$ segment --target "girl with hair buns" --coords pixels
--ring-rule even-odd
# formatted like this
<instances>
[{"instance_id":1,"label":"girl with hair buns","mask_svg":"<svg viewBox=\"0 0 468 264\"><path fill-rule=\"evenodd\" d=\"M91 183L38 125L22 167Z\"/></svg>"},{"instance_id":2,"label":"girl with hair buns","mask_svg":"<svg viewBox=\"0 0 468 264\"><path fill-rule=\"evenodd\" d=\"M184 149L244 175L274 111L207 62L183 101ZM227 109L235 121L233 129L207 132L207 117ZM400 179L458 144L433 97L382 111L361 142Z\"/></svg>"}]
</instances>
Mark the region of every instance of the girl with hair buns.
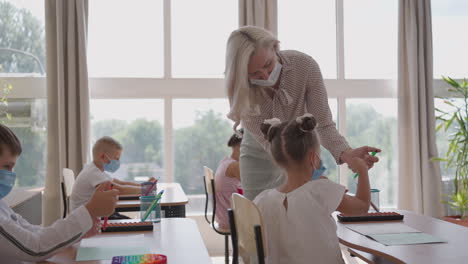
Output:
<instances>
[{"instance_id":1,"label":"girl with hair buns","mask_svg":"<svg viewBox=\"0 0 468 264\"><path fill-rule=\"evenodd\" d=\"M359 175L356 196L346 195L344 187L327 179L311 180L310 172L320 168L320 143L316 132L317 120L308 113L294 120L283 122L276 120L268 120L262 124L261 130L265 138L270 144L270 150L275 163L280 167L285 170L287 177L286 183L275 189L265 190L254 199L263 217L268 255L266 259L267 264L286 263L344 263L339 246L335 222L330 215L336 210L346 214L358 214L367 212L370 204L370 189L366 163L362 159L354 157L348 163L351 169Z\"/></svg>"},{"instance_id":2,"label":"girl with hair buns","mask_svg":"<svg viewBox=\"0 0 468 264\"><path fill-rule=\"evenodd\" d=\"M244 195L252 200L263 190L276 187L283 183L285 179L284 174L273 162L271 157L268 153L269 143L263 137L260 127L264 119L278 118L282 120L289 120L308 112L315 116L317 124L316 130L324 147L329 150L338 164L351 162L355 156L364 160L369 168L379 159L368 154L373 151L380 152L380 150L372 147L363 147L352 149L348 144L343 136L338 133L329 108L327 95L318 63L311 57L298 51L288 50L284 51L279 49L279 41L273 34L262 28L251 26L246 26L233 31L230 36L227 43L225 74L225 85L230 104L230 111L227 117L235 122L234 131L241 122L245 132L241 146L240 165L240 172Z\"/></svg>"}]
</instances>

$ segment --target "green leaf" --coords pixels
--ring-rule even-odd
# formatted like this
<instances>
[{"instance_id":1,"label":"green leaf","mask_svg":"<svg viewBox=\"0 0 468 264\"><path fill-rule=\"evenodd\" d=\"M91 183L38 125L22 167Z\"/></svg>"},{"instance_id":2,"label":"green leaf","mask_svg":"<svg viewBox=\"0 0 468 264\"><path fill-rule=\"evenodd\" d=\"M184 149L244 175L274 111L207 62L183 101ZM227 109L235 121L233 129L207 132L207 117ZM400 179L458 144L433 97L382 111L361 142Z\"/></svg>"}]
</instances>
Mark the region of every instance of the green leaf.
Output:
<instances>
[{"instance_id":1,"label":"green leaf","mask_svg":"<svg viewBox=\"0 0 468 264\"><path fill-rule=\"evenodd\" d=\"M444 123L439 123L441 124L437 125L436 130L437 131L438 131L443 127Z\"/></svg>"},{"instance_id":2,"label":"green leaf","mask_svg":"<svg viewBox=\"0 0 468 264\"><path fill-rule=\"evenodd\" d=\"M6 116L8 120L11 120L12 119L12 115L10 113L6 113Z\"/></svg>"},{"instance_id":3,"label":"green leaf","mask_svg":"<svg viewBox=\"0 0 468 264\"><path fill-rule=\"evenodd\" d=\"M460 87L458 83L449 77L442 76L442 77L446 82L452 86L457 88Z\"/></svg>"},{"instance_id":4,"label":"green leaf","mask_svg":"<svg viewBox=\"0 0 468 264\"><path fill-rule=\"evenodd\" d=\"M430 159L432 160L430 161L448 162L447 161L447 159L445 158L438 157L434 157Z\"/></svg>"},{"instance_id":5,"label":"green leaf","mask_svg":"<svg viewBox=\"0 0 468 264\"><path fill-rule=\"evenodd\" d=\"M445 126L445 130L446 132L454 120L457 116L457 115L458 114L454 113L451 119L447 122L446 122Z\"/></svg>"}]
</instances>

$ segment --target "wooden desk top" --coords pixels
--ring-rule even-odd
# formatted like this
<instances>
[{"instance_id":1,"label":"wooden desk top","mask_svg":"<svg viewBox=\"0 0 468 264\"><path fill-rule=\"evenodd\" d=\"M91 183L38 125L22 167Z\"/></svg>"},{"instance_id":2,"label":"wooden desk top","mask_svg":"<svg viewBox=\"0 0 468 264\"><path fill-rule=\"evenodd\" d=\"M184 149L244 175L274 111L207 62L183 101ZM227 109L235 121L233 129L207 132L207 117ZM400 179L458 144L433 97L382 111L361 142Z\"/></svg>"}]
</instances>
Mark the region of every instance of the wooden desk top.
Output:
<instances>
[{"instance_id":1,"label":"wooden desk top","mask_svg":"<svg viewBox=\"0 0 468 264\"><path fill-rule=\"evenodd\" d=\"M395 263L408 263L415 264L422 263L426 264L435 263L468 263L468 257L467 243L468 239L468 228L464 227L441 220L413 213L412 212L399 210L399 213L404 215L403 223L418 230L435 236L447 241L449 243L420 244L416 245L386 246L346 228L345 225L337 221L337 234L341 243L346 246L382 257ZM336 219L337 212L332 216Z\"/></svg>"},{"instance_id":2,"label":"wooden desk top","mask_svg":"<svg viewBox=\"0 0 468 264\"><path fill-rule=\"evenodd\" d=\"M44 189L44 187L38 187L34 188L26 187L16 187L11 190L11 192L4 198L3 199L7 205L11 208L15 207L20 204L30 199L36 195L40 194Z\"/></svg>"},{"instance_id":3,"label":"wooden desk top","mask_svg":"<svg viewBox=\"0 0 468 264\"><path fill-rule=\"evenodd\" d=\"M188 199L182 188L179 183L157 183L158 192L164 188L164 194L163 194L160 202L161 206L167 206L184 205L188 203ZM116 207L119 208L135 207L140 205L140 200L119 200Z\"/></svg>"},{"instance_id":4,"label":"wooden desk top","mask_svg":"<svg viewBox=\"0 0 468 264\"><path fill-rule=\"evenodd\" d=\"M115 239L122 241L123 245L128 242L131 236L142 234L147 238L151 239L152 243L148 246L151 248L152 253L167 255L168 263L175 264L183 264L190 263L205 264L212 263L200 234L195 221L187 218L163 218L160 223L155 223L154 231L136 232L103 233L95 237L115 237ZM79 245L78 243L64 250L46 261L39 263L74 263ZM76 263L110 263L110 260L102 260L100 261L85 261Z\"/></svg>"}]
</instances>

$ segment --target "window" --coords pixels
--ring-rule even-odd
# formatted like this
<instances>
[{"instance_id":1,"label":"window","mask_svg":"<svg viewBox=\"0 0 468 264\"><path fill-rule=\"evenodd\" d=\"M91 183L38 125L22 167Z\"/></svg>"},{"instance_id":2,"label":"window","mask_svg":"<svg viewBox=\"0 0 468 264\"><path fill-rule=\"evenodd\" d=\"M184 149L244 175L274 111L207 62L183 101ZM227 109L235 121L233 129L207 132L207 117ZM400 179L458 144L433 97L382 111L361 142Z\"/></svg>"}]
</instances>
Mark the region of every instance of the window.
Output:
<instances>
[{"instance_id":1,"label":"window","mask_svg":"<svg viewBox=\"0 0 468 264\"><path fill-rule=\"evenodd\" d=\"M45 75L45 49L44 10L44 1L30 0L9 0L7 1L0 1L0 15L1 19L0 24L0 74L9 76L21 74L21 76L28 75Z\"/></svg>"},{"instance_id":2,"label":"window","mask_svg":"<svg viewBox=\"0 0 468 264\"><path fill-rule=\"evenodd\" d=\"M89 1L89 25L88 62L88 71L90 77L163 77L164 56L163 49L164 45L163 40L163 11L162 0L135 0L130 2L125 0L100 0L98 1Z\"/></svg>"},{"instance_id":3,"label":"window","mask_svg":"<svg viewBox=\"0 0 468 264\"><path fill-rule=\"evenodd\" d=\"M441 76L449 76L452 78L463 78L468 77L468 70L466 66L466 61L468 61L468 34L466 34L468 26L468 2L463 0L432 0L433 47L434 59L433 57L434 73L434 79L441 79Z\"/></svg>"},{"instance_id":4,"label":"window","mask_svg":"<svg viewBox=\"0 0 468 264\"><path fill-rule=\"evenodd\" d=\"M223 157L230 155L231 151L227 146L227 142L233 133L232 122L225 117L229 110L229 105L226 99L175 99L173 102L173 122L174 130L173 134L174 142L174 181L180 183L186 193L190 198L190 202L188 206L188 213L200 213L204 211L205 192L203 184L203 166L206 166L216 171L218 164Z\"/></svg>"},{"instance_id":5,"label":"window","mask_svg":"<svg viewBox=\"0 0 468 264\"><path fill-rule=\"evenodd\" d=\"M47 148L47 102L43 99L8 99L8 106L2 105L0 108L0 120L14 132L20 141L22 146L22 153L14 169L17 174L16 186L25 187L32 187L43 186L46 172Z\"/></svg>"},{"instance_id":6,"label":"window","mask_svg":"<svg viewBox=\"0 0 468 264\"><path fill-rule=\"evenodd\" d=\"M165 182L164 173L164 162L163 125L164 116L163 105L163 101L158 99L117 99L95 99L91 101L91 127L92 125L91 147L96 140L103 136L110 136L119 141L123 146L123 152L120 159L121 163L120 169L111 176L122 180L133 181L143 181L150 177L161 177L161 182Z\"/></svg>"},{"instance_id":7,"label":"window","mask_svg":"<svg viewBox=\"0 0 468 264\"><path fill-rule=\"evenodd\" d=\"M376 188L380 190L380 201L381 207L391 207L395 208L397 206L398 170L397 109L397 99L380 99L351 99L347 100L346 109L346 138L352 147L367 146L374 146L379 148L383 151L378 154L379 161L369 172L371 188ZM354 174L349 169L347 175L342 175L347 178L349 191L355 193L357 181L353 176Z\"/></svg>"},{"instance_id":8,"label":"window","mask_svg":"<svg viewBox=\"0 0 468 264\"><path fill-rule=\"evenodd\" d=\"M398 1L390 0L381 1L365 0L358 1L348 0L344 0L344 35L345 69L345 77L348 79L396 79L397 75L397 55Z\"/></svg>"},{"instance_id":9,"label":"window","mask_svg":"<svg viewBox=\"0 0 468 264\"><path fill-rule=\"evenodd\" d=\"M325 173L326 176L331 180L336 181L334 182L339 182L338 167L334 158L328 150L326 150L322 145L321 150L321 158L324 165L327 169ZM333 116L333 120L336 124L337 122L337 100L335 99L329 99L328 102Z\"/></svg>"},{"instance_id":10,"label":"window","mask_svg":"<svg viewBox=\"0 0 468 264\"><path fill-rule=\"evenodd\" d=\"M226 0L222 1L214 0L175 0L171 1L172 19L172 59L173 63L172 72L174 77L195 77L200 78L213 77L222 78L225 66L225 53L227 40L231 32L238 27L238 15L237 13L238 1L234 0Z\"/></svg>"},{"instance_id":11,"label":"window","mask_svg":"<svg viewBox=\"0 0 468 264\"><path fill-rule=\"evenodd\" d=\"M336 30L335 1L285 0L278 0L278 35L280 42L280 46L282 50L293 49L303 52L311 56L316 60L320 67L324 78L333 79L337 77L336 50Z\"/></svg>"}]
</instances>

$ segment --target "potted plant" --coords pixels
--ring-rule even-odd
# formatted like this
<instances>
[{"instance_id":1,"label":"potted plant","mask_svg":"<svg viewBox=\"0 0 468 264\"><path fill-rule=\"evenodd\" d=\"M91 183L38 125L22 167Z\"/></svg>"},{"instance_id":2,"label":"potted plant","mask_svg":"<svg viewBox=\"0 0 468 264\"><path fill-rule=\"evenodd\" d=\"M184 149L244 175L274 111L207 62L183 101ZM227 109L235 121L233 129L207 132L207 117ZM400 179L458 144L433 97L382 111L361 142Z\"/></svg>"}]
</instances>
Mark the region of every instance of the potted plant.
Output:
<instances>
[{"instance_id":1,"label":"potted plant","mask_svg":"<svg viewBox=\"0 0 468 264\"><path fill-rule=\"evenodd\" d=\"M448 144L448 150L445 154L445 158L435 158L435 160L446 162L446 168L453 168L455 173L453 181L454 186L454 190L449 196L449 200L445 202L453 209L461 214L457 216L445 217L446 220L466 226L468 226L468 82L465 80L458 82L448 77L443 77L444 81L451 86L448 90L452 96L444 98L444 102L447 106L449 110L444 110L436 108L437 114L436 118L439 122L436 128L437 132L442 128L446 131L451 127L455 128L455 132L449 135ZM461 102L453 98L462 98Z\"/></svg>"},{"instance_id":2,"label":"potted plant","mask_svg":"<svg viewBox=\"0 0 468 264\"><path fill-rule=\"evenodd\" d=\"M3 123L7 120L11 120L12 117L10 113L8 113L8 101L7 96L11 93L12 89L12 85L7 80L0 78L0 94L1 92L0 99L0 117L5 116L6 120L5 119L1 120L2 124ZM3 69L1 63L0 66L0 75L3 71Z\"/></svg>"}]
</instances>

